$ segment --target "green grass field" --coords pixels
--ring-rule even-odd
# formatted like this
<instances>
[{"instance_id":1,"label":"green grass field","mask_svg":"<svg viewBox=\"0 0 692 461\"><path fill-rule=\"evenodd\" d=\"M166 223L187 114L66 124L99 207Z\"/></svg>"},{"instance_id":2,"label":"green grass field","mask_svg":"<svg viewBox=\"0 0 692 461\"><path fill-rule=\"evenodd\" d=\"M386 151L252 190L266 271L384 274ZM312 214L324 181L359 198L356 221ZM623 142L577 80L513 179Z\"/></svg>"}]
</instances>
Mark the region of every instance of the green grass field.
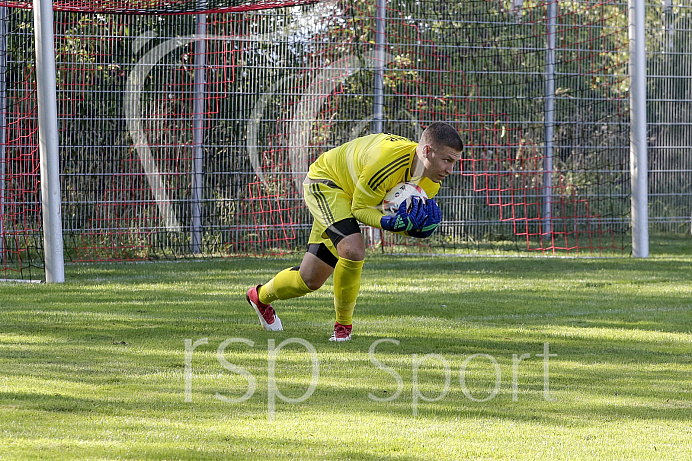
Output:
<instances>
[{"instance_id":1,"label":"green grass field","mask_svg":"<svg viewBox=\"0 0 692 461\"><path fill-rule=\"evenodd\" d=\"M0 459L112 459L473 460L677 460L692 459L692 237L656 239L650 260L628 258L370 257L366 263L351 343L328 343L333 319L330 281L323 289L304 298L275 304L287 330L271 334L263 331L243 297L248 286L263 281L298 260L240 259L191 262L67 266L67 283L60 285L0 284Z\"/></svg>"}]
</instances>

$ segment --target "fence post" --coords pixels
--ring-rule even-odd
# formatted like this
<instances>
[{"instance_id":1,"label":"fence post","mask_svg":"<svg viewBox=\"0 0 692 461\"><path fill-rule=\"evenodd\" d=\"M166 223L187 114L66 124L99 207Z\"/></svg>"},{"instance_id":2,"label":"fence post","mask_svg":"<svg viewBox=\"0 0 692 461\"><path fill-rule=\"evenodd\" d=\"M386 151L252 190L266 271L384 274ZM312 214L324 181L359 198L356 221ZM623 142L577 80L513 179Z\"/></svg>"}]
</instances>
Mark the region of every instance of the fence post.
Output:
<instances>
[{"instance_id":1,"label":"fence post","mask_svg":"<svg viewBox=\"0 0 692 461\"><path fill-rule=\"evenodd\" d=\"M376 21L375 44L375 60L374 85L373 118L373 133L379 133L383 132L384 112L384 77L385 49L386 37L385 33L386 19L386 0L376 0Z\"/></svg>"},{"instance_id":2,"label":"fence post","mask_svg":"<svg viewBox=\"0 0 692 461\"><path fill-rule=\"evenodd\" d=\"M203 128L205 105L206 50L207 20L207 15L203 13L196 16L196 29L193 110L193 159L192 166L193 172L191 190L191 214L192 218L191 241L191 254L202 254L202 207L204 178L203 174L204 162L204 132Z\"/></svg>"},{"instance_id":3,"label":"fence post","mask_svg":"<svg viewBox=\"0 0 692 461\"><path fill-rule=\"evenodd\" d=\"M632 247L632 256L640 258L645 258L649 256L648 209L648 164L647 141L646 90L647 75L646 70L645 23L645 0L628 0L630 68L630 116L631 120L630 139L630 164L632 196L631 201Z\"/></svg>"},{"instance_id":4,"label":"fence post","mask_svg":"<svg viewBox=\"0 0 692 461\"><path fill-rule=\"evenodd\" d=\"M376 0L376 17L375 46L375 59L373 112L373 133L382 133L384 130L384 75L386 36L386 0ZM371 242L383 244L383 235L379 228L369 228Z\"/></svg>"},{"instance_id":5,"label":"fence post","mask_svg":"<svg viewBox=\"0 0 692 461\"><path fill-rule=\"evenodd\" d=\"M59 144L57 116L56 76L54 30L52 0L34 0L33 5L35 38L39 141L41 192L44 240L45 267L46 283L61 283L65 282L64 269L63 238L62 230Z\"/></svg>"},{"instance_id":6,"label":"fence post","mask_svg":"<svg viewBox=\"0 0 692 461\"><path fill-rule=\"evenodd\" d=\"M547 19L545 92L544 118L545 118L544 133L545 139L544 158L543 211L542 209L543 227L541 233L543 237L552 239L552 184L553 162L554 138L555 102L555 58L557 10L557 0L547 2Z\"/></svg>"}]
</instances>

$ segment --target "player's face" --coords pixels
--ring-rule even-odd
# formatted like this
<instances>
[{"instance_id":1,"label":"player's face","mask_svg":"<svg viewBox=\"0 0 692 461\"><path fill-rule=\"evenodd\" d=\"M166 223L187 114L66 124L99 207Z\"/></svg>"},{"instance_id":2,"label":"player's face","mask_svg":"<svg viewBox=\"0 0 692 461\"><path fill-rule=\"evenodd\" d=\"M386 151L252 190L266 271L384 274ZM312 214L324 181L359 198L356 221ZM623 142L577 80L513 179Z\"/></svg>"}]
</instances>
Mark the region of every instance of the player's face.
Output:
<instances>
[{"instance_id":1,"label":"player's face","mask_svg":"<svg viewBox=\"0 0 692 461\"><path fill-rule=\"evenodd\" d=\"M447 176L452 173L455 166L460 160L461 153L455 151L451 148L446 146L435 148L428 144L423 145L423 159L424 171L423 175L437 184Z\"/></svg>"}]
</instances>

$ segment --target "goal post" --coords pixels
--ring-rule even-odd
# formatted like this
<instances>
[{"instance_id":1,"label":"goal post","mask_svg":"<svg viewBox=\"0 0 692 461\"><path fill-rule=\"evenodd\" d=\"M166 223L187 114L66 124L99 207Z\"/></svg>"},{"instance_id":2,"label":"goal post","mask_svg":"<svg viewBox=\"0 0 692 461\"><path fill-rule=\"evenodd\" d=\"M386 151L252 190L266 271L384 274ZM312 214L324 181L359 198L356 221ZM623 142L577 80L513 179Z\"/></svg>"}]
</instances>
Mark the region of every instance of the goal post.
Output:
<instances>
[{"instance_id":1,"label":"goal post","mask_svg":"<svg viewBox=\"0 0 692 461\"><path fill-rule=\"evenodd\" d=\"M0 264L4 264L5 258L5 234L4 225L5 205L6 167L7 163L6 156L6 138L7 108L6 100L7 80L7 36L8 8L2 5L0 8Z\"/></svg>"},{"instance_id":2,"label":"goal post","mask_svg":"<svg viewBox=\"0 0 692 461\"><path fill-rule=\"evenodd\" d=\"M45 278L47 283L61 283L65 281L64 266L60 174L60 156L57 115L56 78L53 5L51 0L34 0L34 25L36 56L38 119L43 233L45 269Z\"/></svg>"},{"instance_id":3,"label":"goal post","mask_svg":"<svg viewBox=\"0 0 692 461\"><path fill-rule=\"evenodd\" d=\"M632 246L632 256L645 259L649 254L648 180L647 127L647 80L645 10L645 0L629 0L628 7L629 27L630 75L630 98L631 126L630 133L631 141L630 154L631 194Z\"/></svg>"},{"instance_id":4,"label":"goal post","mask_svg":"<svg viewBox=\"0 0 692 461\"><path fill-rule=\"evenodd\" d=\"M192 221L190 243L190 250L193 255L203 254L202 245L202 211L203 207L204 177L203 171L204 165L204 133L205 91L206 45L207 29L207 15L203 13L196 15L196 37L195 50L193 126L193 174L191 186L191 217Z\"/></svg>"}]
</instances>

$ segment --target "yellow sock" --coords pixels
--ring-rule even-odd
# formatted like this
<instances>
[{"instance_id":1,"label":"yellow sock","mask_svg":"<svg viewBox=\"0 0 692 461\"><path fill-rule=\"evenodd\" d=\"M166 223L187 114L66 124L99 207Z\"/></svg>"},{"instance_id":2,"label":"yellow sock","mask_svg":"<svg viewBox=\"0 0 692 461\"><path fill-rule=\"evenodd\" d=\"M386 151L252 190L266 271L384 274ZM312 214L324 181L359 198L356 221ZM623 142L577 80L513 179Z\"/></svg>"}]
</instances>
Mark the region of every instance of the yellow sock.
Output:
<instances>
[{"instance_id":1,"label":"yellow sock","mask_svg":"<svg viewBox=\"0 0 692 461\"><path fill-rule=\"evenodd\" d=\"M277 299L284 300L299 297L314 291L308 288L303 280L297 267L293 267L284 270L278 273L272 280L261 286L258 295L260 301L264 304L269 304Z\"/></svg>"},{"instance_id":2,"label":"yellow sock","mask_svg":"<svg viewBox=\"0 0 692 461\"><path fill-rule=\"evenodd\" d=\"M360 286L361 273L364 261L354 261L343 258L339 258L335 268L333 276L334 294L334 302L336 314L336 321L342 325L351 325L354 310Z\"/></svg>"}]
</instances>

